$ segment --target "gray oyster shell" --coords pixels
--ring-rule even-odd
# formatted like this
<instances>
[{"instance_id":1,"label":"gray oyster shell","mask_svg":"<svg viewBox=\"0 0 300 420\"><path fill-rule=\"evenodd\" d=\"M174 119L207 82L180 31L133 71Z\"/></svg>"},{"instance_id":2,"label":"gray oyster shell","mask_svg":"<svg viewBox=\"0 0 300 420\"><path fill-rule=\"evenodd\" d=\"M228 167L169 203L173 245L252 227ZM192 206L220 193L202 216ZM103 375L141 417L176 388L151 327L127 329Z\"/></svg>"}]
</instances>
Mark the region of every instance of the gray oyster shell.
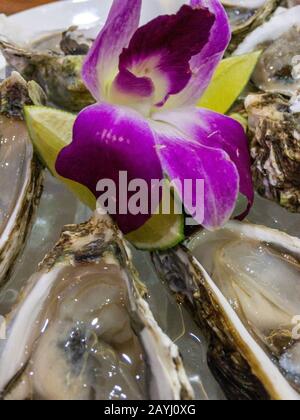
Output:
<instances>
[{"instance_id":1,"label":"gray oyster shell","mask_svg":"<svg viewBox=\"0 0 300 420\"><path fill-rule=\"evenodd\" d=\"M265 22L272 14L276 9L281 2L278 0L268 0L262 1L260 7L256 8L251 8L247 7L247 1L237 1L223 0L222 2L228 14L232 29L232 33L233 35L231 43L227 52L232 53L237 47L241 43L242 43L246 36L254 30Z\"/></svg>"},{"instance_id":2,"label":"gray oyster shell","mask_svg":"<svg viewBox=\"0 0 300 420\"><path fill-rule=\"evenodd\" d=\"M164 334L156 322L146 301L147 290L139 279L131 261L131 256L123 237L108 217L95 216L88 222L75 226L66 226L57 245L45 258L36 274L29 279L14 310L7 318L7 339L0 344L0 392L3 399L86 400L133 399L158 399L167 400L192 399L194 395L184 370L177 346Z\"/></svg>"},{"instance_id":3,"label":"gray oyster shell","mask_svg":"<svg viewBox=\"0 0 300 420\"><path fill-rule=\"evenodd\" d=\"M277 93L281 93L289 97L293 96L300 86L299 82L300 40L300 4L290 9L279 8L269 21L265 22L248 35L244 41L240 44L234 53L236 55L246 54L255 51L262 50L262 54L253 74L252 79L257 88L265 92Z\"/></svg>"},{"instance_id":4,"label":"gray oyster shell","mask_svg":"<svg viewBox=\"0 0 300 420\"><path fill-rule=\"evenodd\" d=\"M292 96L300 87L300 75L296 75L296 68L300 63L300 23L299 26L293 26L290 30L277 40L270 45L262 54L254 72L252 79L256 86L263 91L283 94L287 96Z\"/></svg>"},{"instance_id":5,"label":"gray oyster shell","mask_svg":"<svg viewBox=\"0 0 300 420\"><path fill-rule=\"evenodd\" d=\"M27 81L34 80L44 89L50 102L69 111L76 112L81 110L85 107L94 103L95 101L83 83L81 76L81 72L84 56L82 55L64 55L63 52L47 51L40 51L33 49L18 46L8 41L4 38L0 39L0 49L4 56L9 66L20 73Z\"/></svg>"},{"instance_id":6,"label":"gray oyster shell","mask_svg":"<svg viewBox=\"0 0 300 420\"><path fill-rule=\"evenodd\" d=\"M235 222L231 222L218 232L203 232L196 235L187 243L189 250L183 247L153 254L153 262L159 275L181 303L185 305L207 337L209 346L207 357L210 368L229 399L238 400L300 400L299 378L300 366L299 342L294 334L295 318L299 311L300 240L284 233L261 226Z\"/></svg>"},{"instance_id":7,"label":"gray oyster shell","mask_svg":"<svg viewBox=\"0 0 300 420\"><path fill-rule=\"evenodd\" d=\"M87 31L80 31L78 27L72 26L66 31L62 34L62 38L60 42L60 48L65 55L86 55L91 47L94 40L93 36L88 34Z\"/></svg>"},{"instance_id":8,"label":"gray oyster shell","mask_svg":"<svg viewBox=\"0 0 300 420\"><path fill-rule=\"evenodd\" d=\"M248 114L249 126L249 130L251 141L251 153L253 161L252 168L254 182L257 192L264 197L268 199L276 202L287 209L293 212L300 212L300 206L300 113L292 113L290 102L279 94L259 94L257 95L249 95L245 102L245 106Z\"/></svg>"},{"instance_id":9,"label":"gray oyster shell","mask_svg":"<svg viewBox=\"0 0 300 420\"><path fill-rule=\"evenodd\" d=\"M33 103L29 93L29 87L21 76L15 73L11 77L3 82L0 86L0 182L1 188L0 211L0 286L5 281L23 245L31 225L32 217L38 204L42 189L42 181L41 168L34 156L33 149L22 114L23 105ZM40 89L32 85L34 95L42 95Z\"/></svg>"}]
</instances>

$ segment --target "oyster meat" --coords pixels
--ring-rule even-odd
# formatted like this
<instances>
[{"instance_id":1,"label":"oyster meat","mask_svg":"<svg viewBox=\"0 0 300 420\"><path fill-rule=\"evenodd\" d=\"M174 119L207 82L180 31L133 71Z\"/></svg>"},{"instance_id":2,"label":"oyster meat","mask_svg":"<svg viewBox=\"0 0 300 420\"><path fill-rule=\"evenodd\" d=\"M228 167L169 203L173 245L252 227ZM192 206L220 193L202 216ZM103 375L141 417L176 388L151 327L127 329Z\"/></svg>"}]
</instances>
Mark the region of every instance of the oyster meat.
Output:
<instances>
[{"instance_id":1,"label":"oyster meat","mask_svg":"<svg viewBox=\"0 0 300 420\"><path fill-rule=\"evenodd\" d=\"M299 176L300 170L300 109L297 108L297 102L293 105L286 99L278 94L259 94L257 95L249 95L244 103L248 114L250 135L251 139L251 153L253 160L252 168L255 187L259 194L266 198L277 202L282 206L293 212L300 212L300 180Z\"/></svg>"},{"instance_id":2,"label":"oyster meat","mask_svg":"<svg viewBox=\"0 0 300 420\"><path fill-rule=\"evenodd\" d=\"M1 187L0 210L0 285L5 281L9 272L23 245L36 207L41 193L41 186L42 180L40 167L34 157L33 148L25 124L22 119L22 108L24 104L32 104L29 85L15 72L11 77L3 82L0 86L0 181ZM36 95L41 95L40 90L35 90Z\"/></svg>"},{"instance_id":3,"label":"oyster meat","mask_svg":"<svg viewBox=\"0 0 300 420\"><path fill-rule=\"evenodd\" d=\"M212 371L229 399L249 399L300 400L300 362L298 321L300 310L300 240L281 232L260 226L237 222L230 222L226 227L215 233L204 232L196 235L188 245L191 253L182 247L168 252L154 254L153 260L160 275L181 301L185 303L202 329L206 332L209 342L208 361Z\"/></svg>"},{"instance_id":4,"label":"oyster meat","mask_svg":"<svg viewBox=\"0 0 300 420\"><path fill-rule=\"evenodd\" d=\"M279 4L279 0L223 0L222 2L228 14L232 29L233 37L228 52L233 52L249 33L251 33L254 29L263 24L268 17L273 13Z\"/></svg>"},{"instance_id":5,"label":"oyster meat","mask_svg":"<svg viewBox=\"0 0 300 420\"><path fill-rule=\"evenodd\" d=\"M145 299L147 290L140 281L132 264L128 248L121 235L109 218L96 215L88 222L77 226L67 226L56 246L40 266L39 271L33 275L24 289L19 302L12 313L7 318L7 338L0 346L0 392L3 399L88 400L160 399L173 400L193 398L193 392L188 380L177 348L158 326Z\"/></svg>"},{"instance_id":6,"label":"oyster meat","mask_svg":"<svg viewBox=\"0 0 300 420\"><path fill-rule=\"evenodd\" d=\"M61 49L65 55L86 55L91 47L96 37L93 30L80 30L77 26L73 26L63 33L59 44Z\"/></svg>"},{"instance_id":7,"label":"oyster meat","mask_svg":"<svg viewBox=\"0 0 300 420\"><path fill-rule=\"evenodd\" d=\"M261 49L264 50L262 54L253 75L252 80L258 88L266 92L281 93L288 96L292 96L300 87L299 73L297 71L300 61L300 5L289 9L281 9L268 21L251 33L238 48L234 54L238 55Z\"/></svg>"}]
</instances>

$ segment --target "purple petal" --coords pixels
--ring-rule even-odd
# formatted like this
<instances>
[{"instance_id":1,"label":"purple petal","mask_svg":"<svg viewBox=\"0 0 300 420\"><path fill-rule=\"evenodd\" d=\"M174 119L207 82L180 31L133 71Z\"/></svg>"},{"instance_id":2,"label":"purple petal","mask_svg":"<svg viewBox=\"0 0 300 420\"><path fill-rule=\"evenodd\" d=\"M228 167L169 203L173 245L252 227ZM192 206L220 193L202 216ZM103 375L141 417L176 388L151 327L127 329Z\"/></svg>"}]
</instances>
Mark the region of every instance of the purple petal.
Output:
<instances>
[{"instance_id":1,"label":"purple petal","mask_svg":"<svg viewBox=\"0 0 300 420\"><path fill-rule=\"evenodd\" d=\"M189 64L192 57L197 55L205 48L210 36L210 32L215 20L214 15L206 8L202 8L198 7L193 9L192 6L184 5L177 14L160 16L137 30L130 42L129 46L122 53L120 57L120 73L122 75L118 77L118 83L122 90L130 94L131 90L137 91L141 88L141 97L144 87L140 85L143 78L146 84L150 77L155 87L154 103L160 106L164 103L170 95L174 95L184 89L191 78L192 72ZM136 78L136 87L131 83L129 87L123 75L124 71L133 73L132 81Z\"/></svg>"},{"instance_id":2,"label":"purple petal","mask_svg":"<svg viewBox=\"0 0 300 420\"><path fill-rule=\"evenodd\" d=\"M248 200L248 204L247 208L240 218L246 217L254 202L254 191L251 173L251 166L248 140L243 128L238 122L226 116L218 114L208 110L193 108L188 108L177 111L167 111L153 116L153 118L166 122L178 128L188 136L204 146L225 151L238 170L240 181L240 193L244 195ZM225 178L221 183L228 180Z\"/></svg>"},{"instance_id":3,"label":"purple petal","mask_svg":"<svg viewBox=\"0 0 300 420\"><path fill-rule=\"evenodd\" d=\"M100 192L96 190L97 184L100 180L107 179L113 180L117 187L117 211L119 207L119 189L124 193L128 185L122 186L119 182L119 171L128 171L128 184L131 180L144 179L148 185L148 201L151 195L151 180L161 180L163 176L161 166L156 151L153 134L146 121L141 118L138 113L127 108L116 107L105 104L98 104L87 108L80 113L74 125L73 142L59 154L56 164L56 170L62 176L84 185L90 189L97 199L100 195ZM150 208L148 213L139 215L123 214L119 210L116 216L116 220L121 230L126 234L141 227L151 216ZM134 193L129 193L125 205Z\"/></svg>"},{"instance_id":4,"label":"purple petal","mask_svg":"<svg viewBox=\"0 0 300 420\"><path fill-rule=\"evenodd\" d=\"M118 72L119 57L123 49L127 47L132 36L138 27L140 16L142 0L114 0L107 20L104 27L98 36L87 57L84 64L82 75L86 85L95 98L99 101L107 98L109 86Z\"/></svg>"},{"instance_id":5,"label":"purple petal","mask_svg":"<svg viewBox=\"0 0 300 420\"><path fill-rule=\"evenodd\" d=\"M235 165L230 159L226 152L220 149L214 149L189 140L177 130L165 125L158 123L156 127L157 142L160 146L158 149L163 168L172 181L179 180L183 187L185 180L192 180L193 189L188 196L183 195L187 193L184 188L178 191L180 197L184 203L186 209L197 221L209 230L213 230L225 225L230 218L235 208L239 190L239 176ZM204 180L204 199L201 204L199 193L197 195L196 184L197 180ZM204 210L204 215L201 214L201 205ZM196 207L198 214L195 214Z\"/></svg>"},{"instance_id":6,"label":"purple petal","mask_svg":"<svg viewBox=\"0 0 300 420\"><path fill-rule=\"evenodd\" d=\"M210 33L210 37L208 42L198 55L194 56L190 61L190 65L193 75L185 89L175 97L171 97L165 106L169 109L184 106L195 105L201 97L207 88L217 66L221 60L230 41L231 35L231 31L228 17L220 1L218 0L191 0L191 6L196 9L199 7L207 7L211 13L215 15L215 21Z\"/></svg>"}]
</instances>

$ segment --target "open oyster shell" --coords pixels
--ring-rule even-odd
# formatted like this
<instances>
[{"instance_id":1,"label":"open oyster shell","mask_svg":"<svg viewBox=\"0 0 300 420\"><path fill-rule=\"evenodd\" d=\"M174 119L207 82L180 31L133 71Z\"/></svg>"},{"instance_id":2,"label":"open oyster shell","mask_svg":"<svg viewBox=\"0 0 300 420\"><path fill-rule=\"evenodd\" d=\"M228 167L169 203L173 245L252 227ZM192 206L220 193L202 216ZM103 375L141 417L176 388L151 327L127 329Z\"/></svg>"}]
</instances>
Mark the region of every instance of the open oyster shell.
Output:
<instances>
[{"instance_id":1,"label":"open oyster shell","mask_svg":"<svg viewBox=\"0 0 300 420\"><path fill-rule=\"evenodd\" d=\"M40 166L35 159L32 145L25 124L22 119L22 109L24 104L33 104L30 95L30 89L35 96L42 95L39 88L31 84L31 88L16 72L11 77L3 82L0 86L0 184L1 188L0 209L0 285L5 281L10 270L22 247L29 229L32 216L40 198L42 179Z\"/></svg>"},{"instance_id":2,"label":"open oyster shell","mask_svg":"<svg viewBox=\"0 0 300 420\"><path fill-rule=\"evenodd\" d=\"M252 77L252 79L258 88L266 92L281 93L288 96L292 96L300 87L300 76L297 71L297 67L300 63L300 5L289 9L279 9L277 13L268 21L251 33L239 46L235 52L236 55L243 54L262 49L263 51L257 66Z\"/></svg>"},{"instance_id":3,"label":"open oyster shell","mask_svg":"<svg viewBox=\"0 0 300 420\"><path fill-rule=\"evenodd\" d=\"M254 29L263 24L268 17L273 13L278 6L280 2L279 0L223 0L222 2L228 14L232 29L233 37L228 51L233 52L249 33L251 33Z\"/></svg>"},{"instance_id":4,"label":"open oyster shell","mask_svg":"<svg viewBox=\"0 0 300 420\"><path fill-rule=\"evenodd\" d=\"M293 212L300 212L300 182L299 178L300 168L300 112L292 112L293 107L289 101L280 95L276 94L259 94L257 95L249 95L245 101L245 105L248 115L249 125L249 129L251 140L251 153L253 160L252 170L255 187L259 194L266 198L277 202L282 206ZM297 106L295 106L294 110L297 111Z\"/></svg>"},{"instance_id":5,"label":"open oyster shell","mask_svg":"<svg viewBox=\"0 0 300 420\"><path fill-rule=\"evenodd\" d=\"M206 332L209 342L208 361L213 373L229 399L249 399L300 400L299 376L300 372L299 331L297 324L300 308L299 284L300 272L300 240L277 231L260 226L231 222L223 229L214 233L204 232L194 237L189 244L190 252L181 247L168 252L154 254L153 261L161 277L176 295L189 309L202 329Z\"/></svg>"},{"instance_id":6,"label":"open oyster shell","mask_svg":"<svg viewBox=\"0 0 300 420\"><path fill-rule=\"evenodd\" d=\"M97 400L120 399L152 399L173 400L193 398L193 392L185 373L177 348L158 326L145 299L146 290L132 265L129 251L121 235L109 218L95 216L89 222L76 226L67 226L58 243L40 266L39 271L31 278L23 291L19 302L7 319L7 338L0 347L0 391L3 399Z\"/></svg>"},{"instance_id":7,"label":"open oyster shell","mask_svg":"<svg viewBox=\"0 0 300 420\"><path fill-rule=\"evenodd\" d=\"M0 37L0 49L9 65L20 73L27 80L34 80L44 89L50 102L65 109L76 113L85 107L94 103L94 100L86 88L81 77L81 71L84 58L84 55L74 55L74 50L72 54L65 55L63 51L59 52L48 50L43 51L29 47L16 45L4 37ZM70 40L65 39L64 49L71 48L70 44Z\"/></svg>"}]
</instances>

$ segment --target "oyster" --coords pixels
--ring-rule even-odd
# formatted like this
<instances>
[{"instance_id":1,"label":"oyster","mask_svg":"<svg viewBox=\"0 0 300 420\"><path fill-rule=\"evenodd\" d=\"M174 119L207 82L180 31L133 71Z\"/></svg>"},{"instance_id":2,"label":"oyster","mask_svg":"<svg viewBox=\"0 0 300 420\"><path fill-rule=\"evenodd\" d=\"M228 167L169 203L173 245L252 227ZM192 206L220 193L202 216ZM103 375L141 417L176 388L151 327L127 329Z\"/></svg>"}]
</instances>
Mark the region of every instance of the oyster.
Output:
<instances>
[{"instance_id":1,"label":"oyster","mask_svg":"<svg viewBox=\"0 0 300 420\"><path fill-rule=\"evenodd\" d=\"M33 104L30 95L30 89L35 97L41 99L42 94L39 88L31 84L29 85L15 72L11 77L3 82L0 86L0 181L1 187L0 210L0 284L5 280L24 242L36 207L40 196L42 179L39 165L34 158L33 148L27 132L26 126L22 119L22 108L24 104Z\"/></svg>"},{"instance_id":2,"label":"oyster","mask_svg":"<svg viewBox=\"0 0 300 420\"><path fill-rule=\"evenodd\" d=\"M300 87L300 79L297 71L300 61L300 6L289 9L279 10L270 21L253 31L238 48L234 54L238 55L261 49L264 50L256 68L252 78L257 87L266 92L281 93L291 97Z\"/></svg>"},{"instance_id":3,"label":"oyster","mask_svg":"<svg viewBox=\"0 0 300 420\"><path fill-rule=\"evenodd\" d=\"M249 131L251 139L251 153L253 160L252 170L255 187L259 194L266 198L277 202L282 206L293 212L300 212L300 180L299 176L300 170L300 110L297 109L297 102L293 105L286 99L278 94L260 94L256 95L249 95L244 103L248 114L249 124Z\"/></svg>"},{"instance_id":4,"label":"oyster","mask_svg":"<svg viewBox=\"0 0 300 420\"><path fill-rule=\"evenodd\" d=\"M58 54L71 55L86 55L96 37L98 32L98 28L81 28L81 29L77 26L72 26L62 33L60 32L51 32L38 39L31 43L31 47L34 51L41 52L45 52L49 51L54 52Z\"/></svg>"},{"instance_id":5,"label":"oyster","mask_svg":"<svg viewBox=\"0 0 300 420\"><path fill-rule=\"evenodd\" d=\"M94 400L125 399L161 399L172 400L193 398L193 392L185 373L177 348L158 326L145 300L146 289L138 279L124 240L109 218L94 216L89 222L76 226L67 226L54 250L47 256L37 272L29 281L23 292L19 303L7 320L7 339L0 348L0 392L4 399Z\"/></svg>"},{"instance_id":6,"label":"oyster","mask_svg":"<svg viewBox=\"0 0 300 420\"><path fill-rule=\"evenodd\" d=\"M260 226L231 222L223 229L214 233L204 232L194 237L189 244L190 252L181 247L168 252L155 254L153 260L160 275L176 295L180 301L185 303L202 329L206 331L209 342L208 361L212 371L229 399L249 399L300 400L300 358L297 322L300 312L300 240L277 231Z\"/></svg>"},{"instance_id":7,"label":"oyster","mask_svg":"<svg viewBox=\"0 0 300 420\"><path fill-rule=\"evenodd\" d=\"M81 78L81 72L84 56L82 55L66 55L62 52L48 51L40 51L36 49L18 46L8 41L3 36L0 40L0 49L9 65L20 73L27 80L34 80L44 89L50 102L65 109L76 113L85 107L94 103L94 99L86 88Z\"/></svg>"},{"instance_id":8,"label":"oyster","mask_svg":"<svg viewBox=\"0 0 300 420\"><path fill-rule=\"evenodd\" d=\"M91 47L94 40L95 40L96 36L92 31L85 30L81 30L76 26L72 26L66 31L62 34L62 38L60 42L60 48L65 55L86 55Z\"/></svg>"},{"instance_id":9,"label":"oyster","mask_svg":"<svg viewBox=\"0 0 300 420\"><path fill-rule=\"evenodd\" d=\"M222 2L228 14L232 29L233 36L231 44L228 51L233 52L249 33L262 24L275 10L279 4L279 0L223 0Z\"/></svg>"}]
</instances>

